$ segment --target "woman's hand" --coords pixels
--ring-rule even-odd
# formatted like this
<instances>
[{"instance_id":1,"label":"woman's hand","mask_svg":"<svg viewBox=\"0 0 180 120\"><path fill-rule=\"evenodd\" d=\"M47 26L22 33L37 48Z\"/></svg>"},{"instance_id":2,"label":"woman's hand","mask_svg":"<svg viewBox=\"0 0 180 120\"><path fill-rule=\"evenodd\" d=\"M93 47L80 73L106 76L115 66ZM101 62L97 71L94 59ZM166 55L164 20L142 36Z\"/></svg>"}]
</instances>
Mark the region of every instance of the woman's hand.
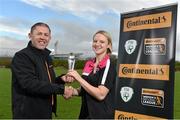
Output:
<instances>
[{"instance_id":1,"label":"woman's hand","mask_svg":"<svg viewBox=\"0 0 180 120\"><path fill-rule=\"evenodd\" d=\"M69 83L71 83L75 80L74 79L73 77L66 74L67 75L62 76L61 78L64 82Z\"/></svg>"},{"instance_id":2,"label":"woman's hand","mask_svg":"<svg viewBox=\"0 0 180 120\"><path fill-rule=\"evenodd\" d=\"M79 83L82 79L82 78L80 74L75 70L69 70L67 74L68 75L74 77L74 79L76 79Z\"/></svg>"}]
</instances>

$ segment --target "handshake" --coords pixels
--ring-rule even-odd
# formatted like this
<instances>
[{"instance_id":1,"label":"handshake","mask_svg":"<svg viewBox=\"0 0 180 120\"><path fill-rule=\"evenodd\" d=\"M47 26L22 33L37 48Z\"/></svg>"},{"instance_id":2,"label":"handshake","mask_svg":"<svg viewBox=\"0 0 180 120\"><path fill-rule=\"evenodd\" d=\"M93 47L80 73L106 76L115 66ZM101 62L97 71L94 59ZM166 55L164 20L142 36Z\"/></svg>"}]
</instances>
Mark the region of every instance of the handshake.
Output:
<instances>
[{"instance_id":1,"label":"handshake","mask_svg":"<svg viewBox=\"0 0 180 120\"><path fill-rule=\"evenodd\" d=\"M78 96L79 94L79 90L81 89L76 88L78 89L76 89L71 86L65 86L64 90L64 94L63 95L64 99L69 99L73 96ZM73 74L73 72L77 74L78 74L77 71L70 71L70 72L63 76L60 78L66 83L71 83L75 81L73 80L79 81L76 79L76 75L74 75L74 76L69 73L72 72Z\"/></svg>"}]
</instances>

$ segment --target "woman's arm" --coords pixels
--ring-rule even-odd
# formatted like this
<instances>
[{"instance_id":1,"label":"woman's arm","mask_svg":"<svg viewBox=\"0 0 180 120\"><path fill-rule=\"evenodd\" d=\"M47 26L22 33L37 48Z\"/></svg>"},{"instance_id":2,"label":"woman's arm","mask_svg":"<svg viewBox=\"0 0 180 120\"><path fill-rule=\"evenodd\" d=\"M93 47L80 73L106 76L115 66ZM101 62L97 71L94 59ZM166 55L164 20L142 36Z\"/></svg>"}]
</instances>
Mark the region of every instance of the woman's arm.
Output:
<instances>
[{"instance_id":1,"label":"woman's arm","mask_svg":"<svg viewBox=\"0 0 180 120\"><path fill-rule=\"evenodd\" d=\"M74 77L86 91L87 92L98 100L100 101L104 99L108 93L109 92L109 88L108 90L105 86L101 85L97 87L95 87L91 85L81 77L77 71L73 70L74 71L70 71L68 74Z\"/></svg>"}]
</instances>

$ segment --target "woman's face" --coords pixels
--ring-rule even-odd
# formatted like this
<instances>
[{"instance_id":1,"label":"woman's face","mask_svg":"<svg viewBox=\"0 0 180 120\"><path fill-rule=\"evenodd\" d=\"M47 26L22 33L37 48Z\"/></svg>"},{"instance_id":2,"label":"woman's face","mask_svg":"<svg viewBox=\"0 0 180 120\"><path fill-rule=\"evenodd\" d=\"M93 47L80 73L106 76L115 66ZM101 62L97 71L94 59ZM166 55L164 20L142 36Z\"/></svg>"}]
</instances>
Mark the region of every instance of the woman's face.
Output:
<instances>
[{"instance_id":1,"label":"woman's face","mask_svg":"<svg viewBox=\"0 0 180 120\"><path fill-rule=\"evenodd\" d=\"M96 55L106 54L107 52L107 48L109 48L108 41L108 39L102 34L99 33L95 35L94 38L92 45L93 51L94 51Z\"/></svg>"}]
</instances>

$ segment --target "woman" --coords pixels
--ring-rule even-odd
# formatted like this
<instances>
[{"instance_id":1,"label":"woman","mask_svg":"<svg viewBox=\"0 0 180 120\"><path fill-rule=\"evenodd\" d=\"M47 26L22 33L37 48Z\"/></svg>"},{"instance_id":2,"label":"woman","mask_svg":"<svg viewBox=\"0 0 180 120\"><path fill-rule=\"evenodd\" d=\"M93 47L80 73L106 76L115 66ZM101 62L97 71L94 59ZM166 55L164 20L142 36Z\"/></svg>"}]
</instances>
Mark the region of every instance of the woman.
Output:
<instances>
[{"instance_id":1,"label":"woman","mask_svg":"<svg viewBox=\"0 0 180 120\"><path fill-rule=\"evenodd\" d=\"M83 70L82 76L79 75L77 71L73 70L68 72L68 76L69 75L75 78L80 84L81 88L74 89L73 94L74 95L79 96L77 95L82 96L82 102L81 111L79 117L81 119L86 119L84 118L93 119L101 118L112 119L114 116L114 97L115 89L116 69L115 65L110 58L110 56L112 49L112 41L110 35L105 31L99 31L94 34L93 39L92 47L96 57L87 61Z\"/></svg>"}]
</instances>

